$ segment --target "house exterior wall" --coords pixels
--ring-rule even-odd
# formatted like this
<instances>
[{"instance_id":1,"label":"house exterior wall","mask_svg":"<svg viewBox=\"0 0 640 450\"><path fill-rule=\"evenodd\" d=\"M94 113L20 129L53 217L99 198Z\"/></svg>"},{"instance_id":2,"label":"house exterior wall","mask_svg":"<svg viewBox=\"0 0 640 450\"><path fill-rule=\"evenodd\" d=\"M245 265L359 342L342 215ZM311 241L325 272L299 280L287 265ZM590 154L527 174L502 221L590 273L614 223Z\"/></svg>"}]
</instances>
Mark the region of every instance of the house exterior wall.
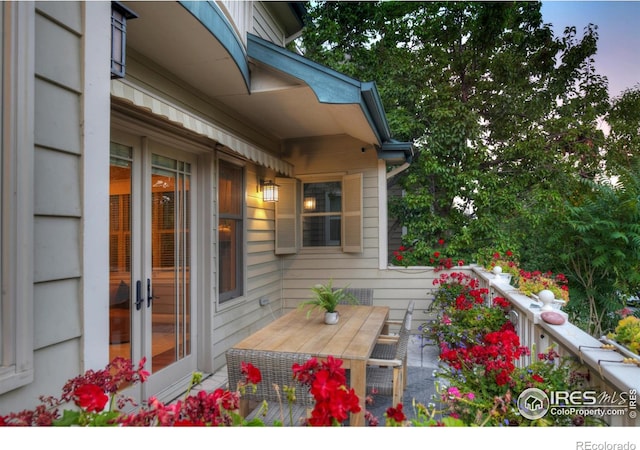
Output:
<instances>
[{"instance_id":1,"label":"house exterior wall","mask_svg":"<svg viewBox=\"0 0 640 450\"><path fill-rule=\"evenodd\" d=\"M310 286L333 277L335 285L375 287L374 303L392 305L392 316L400 318L411 298L424 298L429 275L403 274L403 290L393 287L399 273L380 269L381 224L384 172L374 149L351 137L339 136L284 142L229 112L219 103L135 51L127 51L127 74L124 80L109 80L110 2L24 2L32 9L34 66L29 75L34 91L32 146L26 148L33 160L32 240L33 316L33 381L15 389L0 391L0 414L34 407L40 395L57 395L66 381L87 369L102 369L109 359L109 147L111 123L124 117L194 144L197 149L199 189L198 219L203 231L197 246L202 249L197 262L203 273L198 287L199 305L197 330L198 370L212 373L225 365L224 351L308 297ZM364 251L360 254L349 254L326 249L302 251L295 255L281 256L275 254L275 207L261 200L260 181L282 175L233 149L234 142L247 144L269 156L292 165L295 178L321 174L363 173L363 221ZM244 263L244 296L220 304L217 300L217 159L230 158L244 168L245 197ZM243 37L250 21L255 33L281 45L285 37L275 18L258 2L224 2L228 19L237 21L235 28ZM113 94L113 84L121 83L191 116L228 137L225 145L168 117ZM269 300L265 307L258 304L262 298Z\"/></svg>"},{"instance_id":2,"label":"house exterior wall","mask_svg":"<svg viewBox=\"0 0 640 450\"><path fill-rule=\"evenodd\" d=\"M253 18L252 33L264 39L284 47L285 42L285 38L283 30L277 23L268 10L262 2L254 2L254 13Z\"/></svg>"},{"instance_id":3,"label":"house exterior wall","mask_svg":"<svg viewBox=\"0 0 640 450\"><path fill-rule=\"evenodd\" d=\"M0 412L29 406L24 399L31 399L35 404L40 394L56 394L65 382L83 369L82 335L84 326L81 300L83 265L82 234L83 223L82 172L84 145L82 129L83 113L82 97L84 90L83 44L85 21L85 9L79 2L39 2L30 4L35 21L35 73L30 74L34 80L33 139L34 147L20 150L33 152L34 195L33 202L33 246L34 382L0 395Z\"/></svg>"},{"instance_id":4,"label":"house exterior wall","mask_svg":"<svg viewBox=\"0 0 640 450\"><path fill-rule=\"evenodd\" d=\"M234 152L232 147L217 151L215 143L200 135L183 130L186 137L210 146L210 151L202 155L205 177L209 178L208 185L210 190L207 194L210 203L206 204L201 213L206 216L212 230L216 231L216 158L227 157L233 162L243 165L245 172L245 203L246 207L245 252L245 296L221 304L217 302L216 242L216 233L212 233L210 271L207 275L210 280L202 300L203 304L202 319L203 327L200 331L205 340L201 346L201 370L209 372L215 371L226 364L224 354L227 348L262 327L281 312L281 299L280 264L274 252L274 210L272 205L263 203L258 188L261 178L275 178L275 173L271 170L253 163ZM143 57L132 52L129 54L126 83L192 114L236 139L250 142L266 153L274 153L279 147L279 143L250 125L231 116L216 102L203 96L191 87ZM269 298L269 305L261 307L257 301L263 297Z\"/></svg>"},{"instance_id":5,"label":"house exterior wall","mask_svg":"<svg viewBox=\"0 0 640 450\"><path fill-rule=\"evenodd\" d=\"M301 178L309 175L363 172L363 222L364 244L362 254L343 253L339 248L303 249L294 254L284 255L282 263L283 302L285 311L291 310L311 295L310 287L318 283L325 283L331 279L334 287L366 287L374 289L374 304L391 306L390 317L401 320L410 300L416 300L413 328L417 328L426 316L425 310L430 302L428 292L437 273L431 268L404 269L400 267L387 269L386 260L380 265L380 258L387 253L380 250L380 241L385 242L386 238L380 239L380 233L386 234L385 221L379 216L387 211L379 202L386 202L386 193L380 191L380 186L386 186L386 171L383 163L381 169L374 149L365 147L362 152L362 142L347 136L335 136L322 139L291 141L285 147L286 159L295 166L295 176Z\"/></svg>"}]
</instances>

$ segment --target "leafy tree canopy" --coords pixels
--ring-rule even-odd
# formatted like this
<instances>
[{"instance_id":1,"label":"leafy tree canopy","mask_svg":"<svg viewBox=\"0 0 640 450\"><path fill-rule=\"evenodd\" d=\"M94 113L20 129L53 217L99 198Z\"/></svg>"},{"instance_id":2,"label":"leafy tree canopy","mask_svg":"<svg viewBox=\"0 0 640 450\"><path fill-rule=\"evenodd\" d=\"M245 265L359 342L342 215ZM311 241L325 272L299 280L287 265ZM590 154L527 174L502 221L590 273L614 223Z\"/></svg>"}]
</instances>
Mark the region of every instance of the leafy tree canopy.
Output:
<instances>
[{"instance_id":1,"label":"leafy tree canopy","mask_svg":"<svg viewBox=\"0 0 640 450\"><path fill-rule=\"evenodd\" d=\"M607 78L597 73L594 61L598 40L597 25L591 24L581 30L568 26L559 37L553 34L552 24L543 23L539 2L310 2L304 35L295 43L307 57L358 79L376 80L395 139L414 141L418 152L411 166L397 178L406 194L389 205L391 212L406 228L405 245L420 242L424 248L444 238L450 253L471 262L479 250L508 246L519 254L523 268L558 271L568 265L558 244L568 240L561 233L574 233L566 220L577 221L573 208L588 204L603 205L593 198L604 193L594 187L606 177L619 175L621 167L631 168L640 142L640 88L631 89L610 103L607 92ZM602 130L603 119L609 121L611 132L608 137Z\"/></svg>"}]
</instances>

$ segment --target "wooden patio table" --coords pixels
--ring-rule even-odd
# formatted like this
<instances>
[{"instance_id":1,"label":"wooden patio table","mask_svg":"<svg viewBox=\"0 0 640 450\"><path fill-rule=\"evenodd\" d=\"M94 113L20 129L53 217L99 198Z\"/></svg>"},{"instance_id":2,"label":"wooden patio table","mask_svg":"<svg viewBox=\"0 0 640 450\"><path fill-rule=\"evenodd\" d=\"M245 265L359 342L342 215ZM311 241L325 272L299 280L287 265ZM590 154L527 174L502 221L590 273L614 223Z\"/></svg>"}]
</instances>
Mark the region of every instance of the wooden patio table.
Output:
<instances>
[{"instance_id":1,"label":"wooden patio table","mask_svg":"<svg viewBox=\"0 0 640 450\"><path fill-rule=\"evenodd\" d=\"M366 397L366 364L389 315L389 306L370 306L340 305L338 309L339 313L339 322L334 325L324 324L324 311L318 310L313 311L307 320L307 309L297 309L289 312L235 345L234 348L241 349L310 354L324 360L330 355L343 361L343 367L350 370L350 386L358 396L361 408L360 413L352 413L350 417L350 426L364 426L365 401Z\"/></svg>"}]
</instances>

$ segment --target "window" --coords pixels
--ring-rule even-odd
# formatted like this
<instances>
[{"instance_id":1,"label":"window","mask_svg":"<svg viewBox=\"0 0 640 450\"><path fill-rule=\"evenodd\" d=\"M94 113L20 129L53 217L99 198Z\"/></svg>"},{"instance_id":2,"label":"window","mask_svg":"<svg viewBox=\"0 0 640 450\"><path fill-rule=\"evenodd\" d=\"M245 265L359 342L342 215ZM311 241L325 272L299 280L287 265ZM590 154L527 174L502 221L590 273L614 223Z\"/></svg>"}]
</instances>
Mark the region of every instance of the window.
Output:
<instances>
[{"instance_id":1,"label":"window","mask_svg":"<svg viewBox=\"0 0 640 450\"><path fill-rule=\"evenodd\" d=\"M243 169L224 160L219 160L218 189L218 257L219 289L219 301L224 302L243 295L243 280L244 276L243 267L244 191Z\"/></svg>"},{"instance_id":2,"label":"window","mask_svg":"<svg viewBox=\"0 0 640 450\"><path fill-rule=\"evenodd\" d=\"M34 76L33 53L28 51L29 43L33 37L29 32L34 16L34 6L28 2L0 2L0 93L3 100L0 112L0 280L2 292L0 299L0 394L33 382L33 294L32 269L33 207L33 104Z\"/></svg>"},{"instance_id":3,"label":"window","mask_svg":"<svg viewBox=\"0 0 640 450\"><path fill-rule=\"evenodd\" d=\"M362 217L363 193L362 189L363 177L361 172L342 176L329 176L322 179L315 178L303 181L301 188L298 180L287 178L279 178L275 181L280 187L280 199L276 206L276 254L296 254L300 247L309 250L324 248L337 248L346 253L361 253L363 248L363 221ZM301 235L300 242L297 235Z\"/></svg>"},{"instance_id":4,"label":"window","mask_svg":"<svg viewBox=\"0 0 640 450\"><path fill-rule=\"evenodd\" d=\"M329 247L341 245L342 201L342 181L328 181L315 183L303 183L302 228L303 247Z\"/></svg>"}]
</instances>

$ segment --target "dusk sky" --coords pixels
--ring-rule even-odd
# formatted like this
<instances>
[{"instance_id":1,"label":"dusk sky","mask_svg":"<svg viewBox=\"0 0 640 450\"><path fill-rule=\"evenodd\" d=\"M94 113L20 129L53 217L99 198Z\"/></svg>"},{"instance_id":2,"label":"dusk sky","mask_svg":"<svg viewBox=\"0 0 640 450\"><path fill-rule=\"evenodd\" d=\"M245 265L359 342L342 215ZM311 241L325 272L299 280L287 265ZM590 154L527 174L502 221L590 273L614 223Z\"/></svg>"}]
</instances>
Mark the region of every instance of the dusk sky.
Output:
<instances>
[{"instance_id":1,"label":"dusk sky","mask_svg":"<svg viewBox=\"0 0 640 450\"><path fill-rule=\"evenodd\" d=\"M640 1L543 1L541 9L544 23L552 23L555 36L562 36L565 26L576 26L578 39L582 37L584 28L590 23L598 25L598 51L595 57L596 72L608 78L610 97L618 96L624 90L640 83Z\"/></svg>"}]
</instances>

